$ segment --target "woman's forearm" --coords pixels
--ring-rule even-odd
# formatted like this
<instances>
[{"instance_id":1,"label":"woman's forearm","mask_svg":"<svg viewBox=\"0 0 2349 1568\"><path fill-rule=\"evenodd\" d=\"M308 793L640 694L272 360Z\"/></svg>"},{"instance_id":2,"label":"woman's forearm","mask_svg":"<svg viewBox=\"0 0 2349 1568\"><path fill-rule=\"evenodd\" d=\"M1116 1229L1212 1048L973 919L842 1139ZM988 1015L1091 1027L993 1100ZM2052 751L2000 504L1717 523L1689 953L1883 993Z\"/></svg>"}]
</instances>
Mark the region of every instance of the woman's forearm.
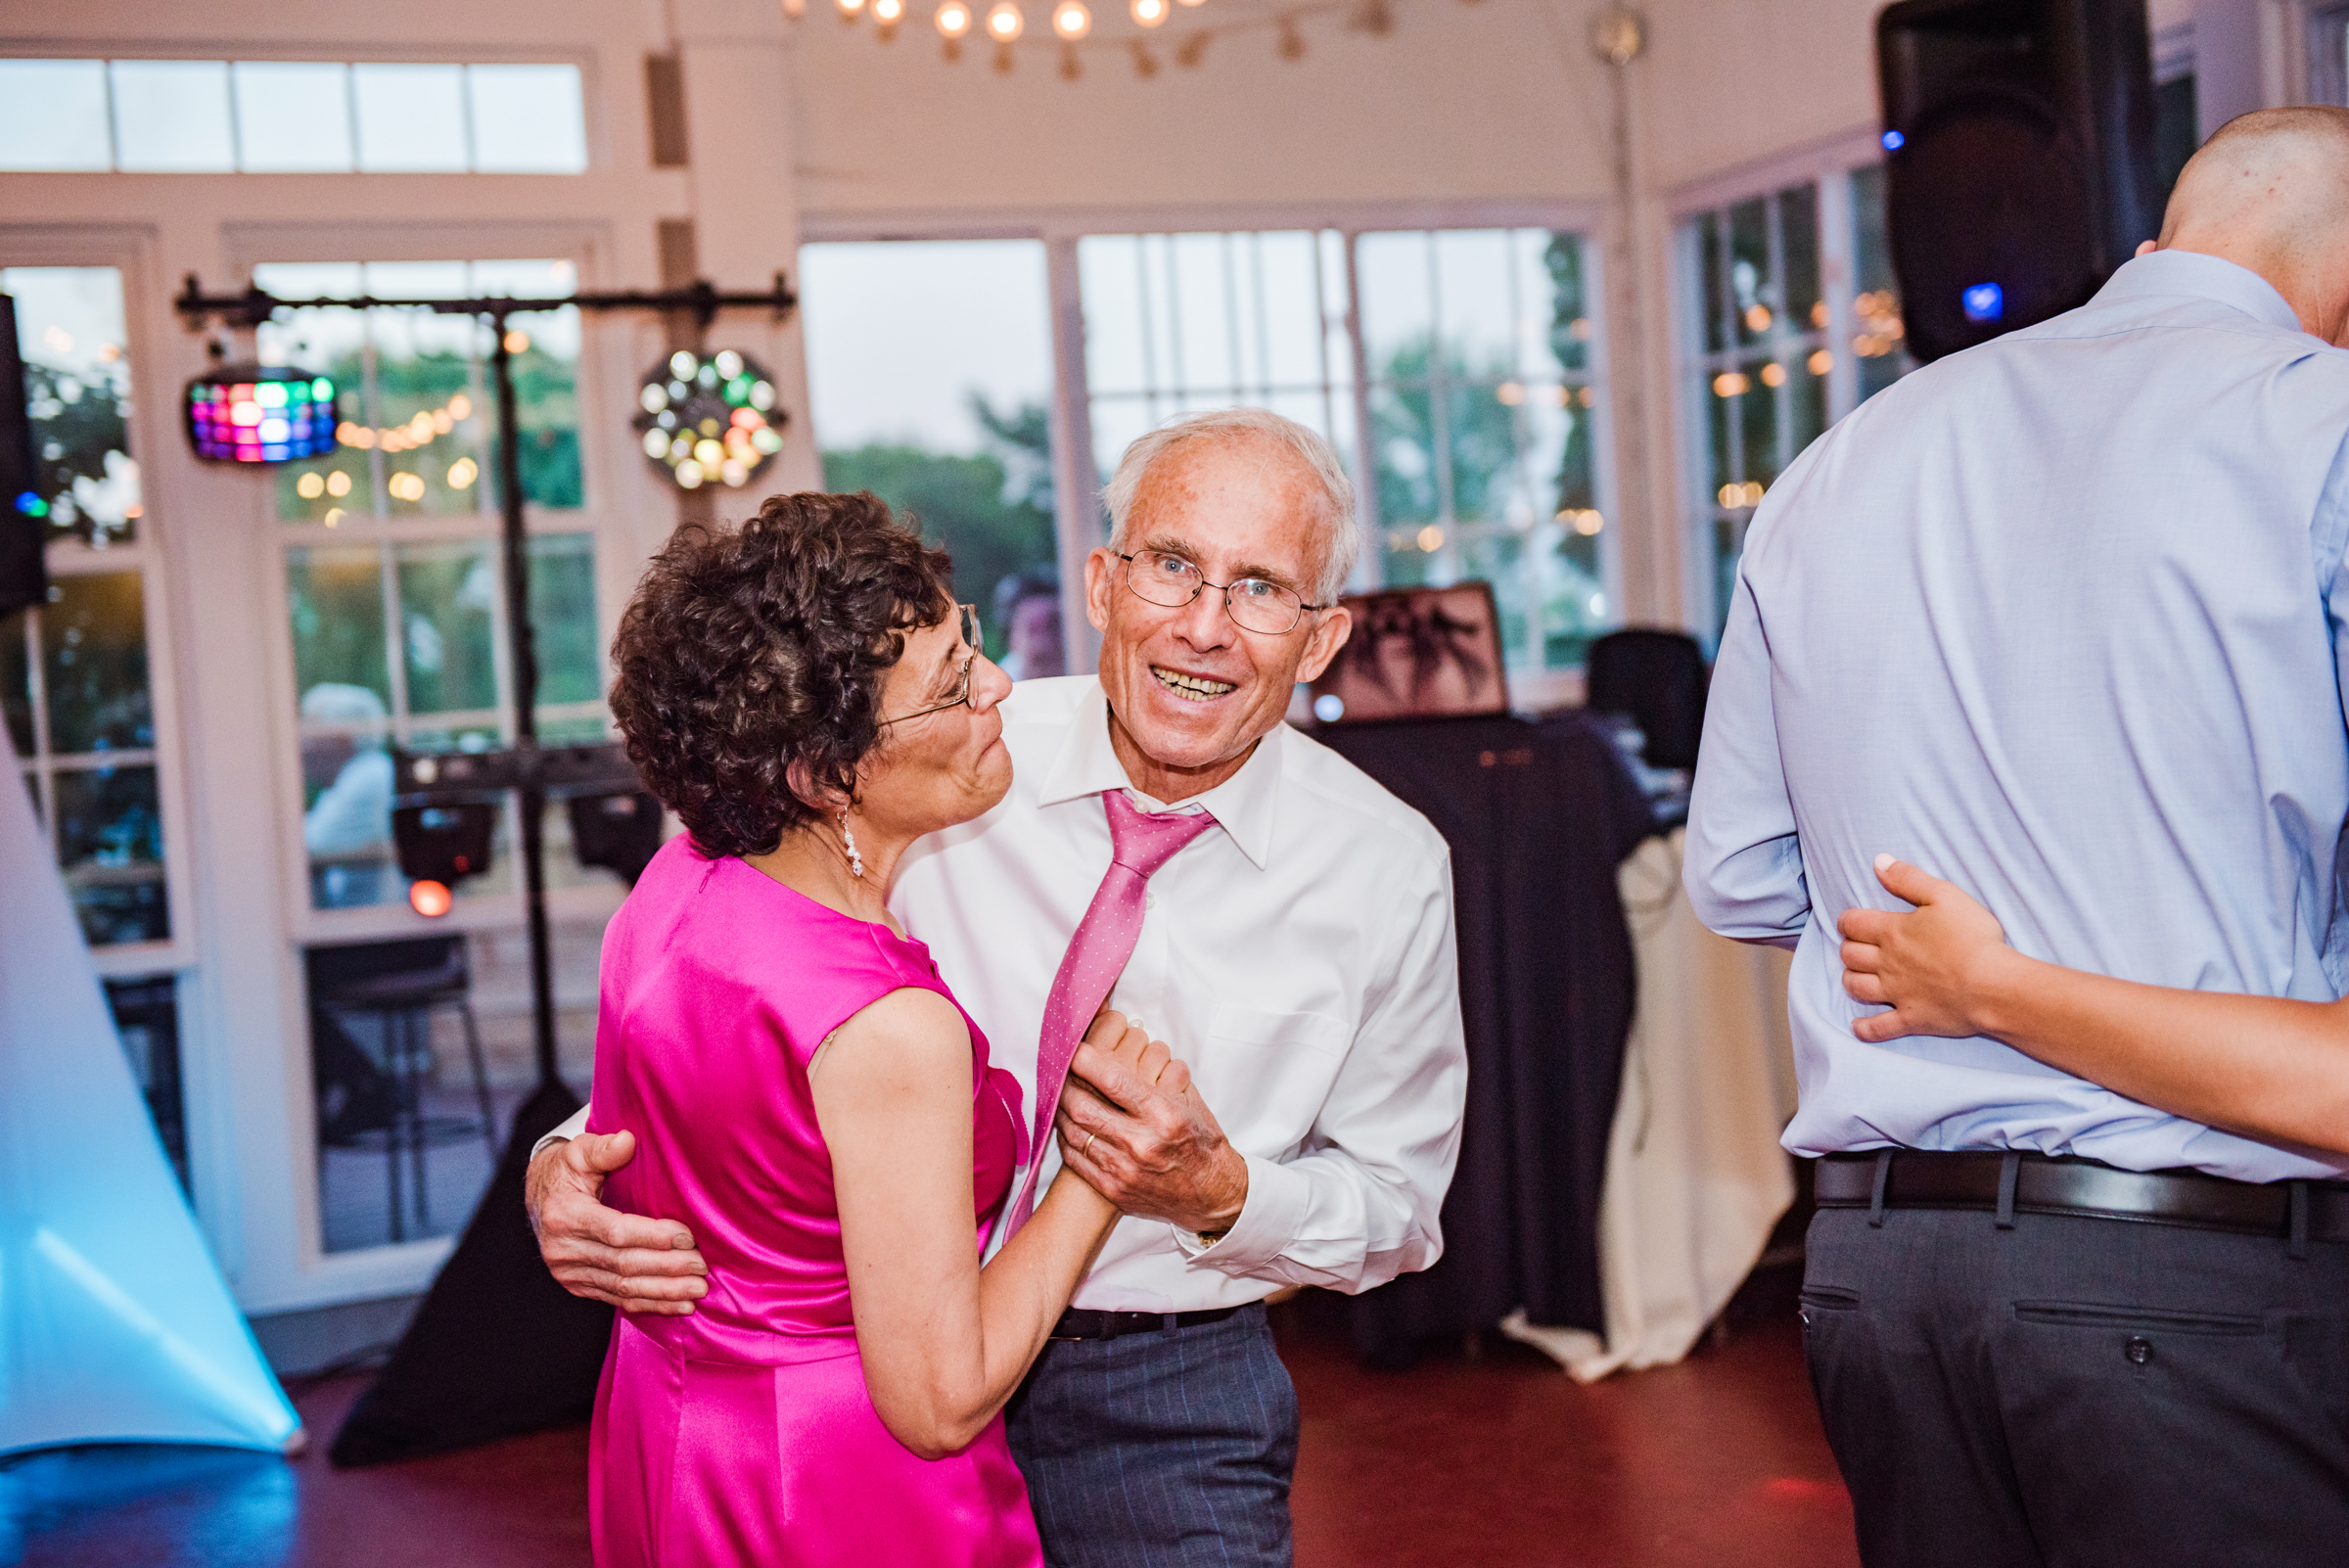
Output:
<instances>
[{"instance_id":1,"label":"woman's forearm","mask_svg":"<svg viewBox=\"0 0 2349 1568\"><path fill-rule=\"evenodd\" d=\"M2262 1139L2349 1153L2349 1003L2330 1004L2154 987L2063 968L2000 947L1986 956L1969 987L1969 1009L1985 1033L2052 1065L2156 1108Z\"/></svg>"},{"instance_id":2,"label":"woman's forearm","mask_svg":"<svg viewBox=\"0 0 2349 1568\"><path fill-rule=\"evenodd\" d=\"M1008 1400L1039 1353L1076 1287L1117 1220L1117 1211L1089 1185L1065 1169L1056 1176L1028 1222L980 1272L980 1312L987 1404L975 1416L982 1427Z\"/></svg>"}]
</instances>

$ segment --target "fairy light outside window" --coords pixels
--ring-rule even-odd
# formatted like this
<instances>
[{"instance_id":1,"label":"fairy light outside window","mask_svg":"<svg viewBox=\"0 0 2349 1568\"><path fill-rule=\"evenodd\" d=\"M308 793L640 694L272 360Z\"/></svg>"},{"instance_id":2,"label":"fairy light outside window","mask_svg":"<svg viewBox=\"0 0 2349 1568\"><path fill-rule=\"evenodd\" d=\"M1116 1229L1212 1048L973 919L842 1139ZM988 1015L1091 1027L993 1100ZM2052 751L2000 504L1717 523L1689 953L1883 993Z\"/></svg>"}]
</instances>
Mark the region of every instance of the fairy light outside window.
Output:
<instances>
[{"instance_id":1,"label":"fairy light outside window","mask_svg":"<svg viewBox=\"0 0 2349 1568\"><path fill-rule=\"evenodd\" d=\"M1727 615L1747 529L1772 484L1827 426L1911 368L1885 231L1882 167L1873 164L1828 174L1683 217L1677 236L1682 317L1684 428L1694 440L1685 460L1695 561L1691 622L1707 636L1718 636Z\"/></svg>"}]
</instances>

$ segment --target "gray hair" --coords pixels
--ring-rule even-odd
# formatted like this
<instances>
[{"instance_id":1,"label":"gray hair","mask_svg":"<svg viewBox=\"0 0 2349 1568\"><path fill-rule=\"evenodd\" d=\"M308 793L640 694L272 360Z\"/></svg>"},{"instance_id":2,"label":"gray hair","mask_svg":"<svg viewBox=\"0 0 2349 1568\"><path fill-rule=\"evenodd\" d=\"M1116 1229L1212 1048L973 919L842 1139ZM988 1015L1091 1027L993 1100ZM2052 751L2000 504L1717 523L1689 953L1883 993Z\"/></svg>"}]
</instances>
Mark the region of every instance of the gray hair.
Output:
<instances>
[{"instance_id":1,"label":"gray hair","mask_svg":"<svg viewBox=\"0 0 2349 1568\"><path fill-rule=\"evenodd\" d=\"M1109 548L1123 552L1128 548L1127 531L1133 500L1149 468L1174 449L1188 442L1255 438L1284 446L1309 466L1321 490L1327 542L1313 593L1315 603L1334 604L1352 574L1359 552L1361 531L1357 515L1355 487L1330 442L1309 427L1261 407L1236 406L1184 416L1139 438L1128 445L1102 495L1111 521Z\"/></svg>"}]
</instances>

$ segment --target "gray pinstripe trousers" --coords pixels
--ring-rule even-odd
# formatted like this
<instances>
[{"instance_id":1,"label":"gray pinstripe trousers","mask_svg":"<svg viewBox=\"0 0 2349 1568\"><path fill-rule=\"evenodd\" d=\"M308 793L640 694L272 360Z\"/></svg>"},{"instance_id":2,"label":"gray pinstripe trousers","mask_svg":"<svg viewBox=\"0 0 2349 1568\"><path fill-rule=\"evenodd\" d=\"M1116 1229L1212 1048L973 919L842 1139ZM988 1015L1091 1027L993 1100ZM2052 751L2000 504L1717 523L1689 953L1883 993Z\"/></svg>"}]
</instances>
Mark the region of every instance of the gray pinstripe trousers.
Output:
<instances>
[{"instance_id":1,"label":"gray pinstripe trousers","mask_svg":"<svg viewBox=\"0 0 2349 1568\"><path fill-rule=\"evenodd\" d=\"M1295 1393L1260 1304L1221 1321L1106 1340L1050 1342L1006 1411L1009 1442L1027 1482L1050 1568L1288 1568L1291 1562L1290 1496L1300 1420Z\"/></svg>"}]
</instances>

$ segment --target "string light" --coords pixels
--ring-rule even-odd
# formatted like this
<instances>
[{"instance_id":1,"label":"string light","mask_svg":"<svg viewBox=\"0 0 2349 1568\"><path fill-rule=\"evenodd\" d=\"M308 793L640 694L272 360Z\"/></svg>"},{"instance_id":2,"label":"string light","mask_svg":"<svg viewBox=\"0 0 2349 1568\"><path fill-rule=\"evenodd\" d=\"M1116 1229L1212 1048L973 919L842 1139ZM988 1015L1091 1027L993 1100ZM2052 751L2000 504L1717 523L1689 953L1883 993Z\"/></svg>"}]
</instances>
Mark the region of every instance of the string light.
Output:
<instances>
[{"instance_id":1,"label":"string light","mask_svg":"<svg viewBox=\"0 0 2349 1568\"><path fill-rule=\"evenodd\" d=\"M787 20L795 22L804 17L806 9L806 0L781 0L782 13Z\"/></svg>"},{"instance_id":2,"label":"string light","mask_svg":"<svg viewBox=\"0 0 2349 1568\"><path fill-rule=\"evenodd\" d=\"M471 418L474 410L468 395L459 392L436 410L420 411L403 424L383 428L373 428L346 421L336 427L338 444L363 450L379 448L393 454L421 447L453 431L456 425Z\"/></svg>"},{"instance_id":3,"label":"string light","mask_svg":"<svg viewBox=\"0 0 2349 1568\"><path fill-rule=\"evenodd\" d=\"M1384 37L1396 26L1394 0L1308 0L1278 13L1260 12L1186 32L1174 49L1176 64L1194 69L1203 63L1210 41L1217 33L1260 27L1274 28L1276 56L1289 63L1304 60L1310 48L1301 23L1309 17L1338 17L1346 28ZM1015 46L1026 41L1026 15L1019 0L991 0L982 11L977 0L938 0L932 20L943 41L942 53L949 62L961 59L961 41L977 31L993 43L993 69L1008 75L1018 68ZM1138 77L1149 78L1159 72L1160 57L1134 37L1096 37L1089 0L1049 0L1050 36L1036 41L1058 50L1058 74L1071 81L1082 77L1083 47L1125 48ZM869 6L884 42L906 14L907 0L835 0L843 16L852 21ZM1128 16L1136 29L1163 27L1177 6L1197 8L1206 0L1128 0ZM806 0L789 0L786 16L803 13Z\"/></svg>"},{"instance_id":4,"label":"string light","mask_svg":"<svg viewBox=\"0 0 2349 1568\"><path fill-rule=\"evenodd\" d=\"M950 62L959 60L961 55L961 40L971 31L974 18L969 5L963 0L943 0L934 16L934 23L944 39L943 56Z\"/></svg>"}]
</instances>

